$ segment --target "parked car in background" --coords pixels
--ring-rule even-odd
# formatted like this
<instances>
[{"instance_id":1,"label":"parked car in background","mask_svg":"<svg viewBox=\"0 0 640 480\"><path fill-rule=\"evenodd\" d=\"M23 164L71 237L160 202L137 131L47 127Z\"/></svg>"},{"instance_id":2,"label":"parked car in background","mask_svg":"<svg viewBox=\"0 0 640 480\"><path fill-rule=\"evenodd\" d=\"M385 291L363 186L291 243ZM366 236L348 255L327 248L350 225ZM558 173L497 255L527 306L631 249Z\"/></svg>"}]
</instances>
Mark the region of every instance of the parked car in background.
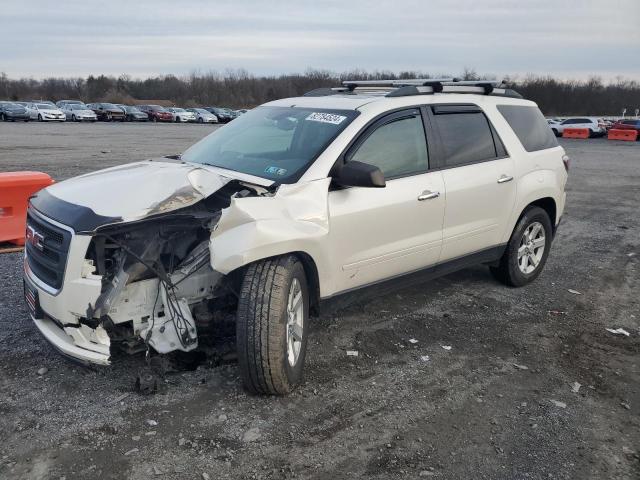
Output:
<instances>
[{"instance_id":1,"label":"parked car in background","mask_svg":"<svg viewBox=\"0 0 640 480\"><path fill-rule=\"evenodd\" d=\"M137 105L137 108L146 113L151 121L156 122L173 122L173 114L165 109L164 107L157 105Z\"/></svg>"},{"instance_id":2,"label":"parked car in background","mask_svg":"<svg viewBox=\"0 0 640 480\"><path fill-rule=\"evenodd\" d=\"M238 109L233 112L236 114L236 117L241 115L249 111L249 109Z\"/></svg>"},{"instance_id":3,"label":"parked car in background","mask_svg":"<svg viewBox=\"0 0 640 480\"><path fill-rule=\"evenodd\" d=\"M35 104L45 104L49 105L53 107L57 107L58 106L54 103L50 101L44 100L30 100L27 102Z\"/></svg>"},{"instance_id":4,"label":"parked car in background","mask_svg":"<svg viewBox=\"0 0 640 480\"><path fill-rule=\"evenodd\" d=\"M602 118L594 117L571 117L573 118L568 118L556 125L551 127L555 135L560 137L563 133L565 128L583 128L589 129L591 137L596 137L606 135L607 129L605 122Z\"/></svg>"},{"instance_id":5,"label":"parked car in background","mask_svg":"<svg viewBox=\"0 0 640 480\"><path fill-rule=\"evenodd\" d=\"M229 109L217 107L210 106L212 107L204 107L208 112L215 114L218 119L220 123L227 123L235 118Z\"/></svg>"},{"instance_id":6,"label":"parked car in background","mask_svg":"<svg viewBox=\"0 0 640 480\"><path fill-rule=\"evenodd\" d=\"M218 119L217 116L203 108L190 108L186 110L194 113L197 123L218 123Z\"/></svg>"},{"instance_id":7,"label":"parked car in background","mask_svg":"<svg viewBox=\"0 0 640 480\"><path fill-rule=\"evenodd\" d=\"M554 119L546 119L548 124L553 132L555 136L559 136L558 130L557 127L561 122L560 120Z\"/></svg>"},{"instance_id":8,"label":"parked car in background","mask_svg":"<svg viewBox=\"0 0 640 480\"><path fill-rule=\"evenodd\" d=\"M4 121L23 121L27 122L31 119L29 113L24 106L11 102L0 102L0 119Z\"/></svg>"},{"instance_id":9,"label":"parked car in background","mask_svg":"<svg viewBox=\"0 0 640 480\"><path fill-rule=\"evenodd\" d=\"M191 122L196 122L196 117L194 113L185 109L177 107L171 107L166 109L172 114L173 121L178 123Z\"/></svg>"},{"instance_id":10,"label":"parked car in background","mask_svg":"<svg viewBox=\"0 0 640 480\"><path fill-rule=\"evenodd\" d=\"M37 120L38 118L38 111L35 107L31 102L23 101L20 101L16 102L12 102L24 107L27 111L30 117L30 120Z\"/></svg>"},{"instance_id":11,"label":"parked car in background","mask_svg":"<svg viewBox=\"0 0 640 480\"><path fill-rule=\"evenodd\" d=\"M110 103L93 103L86 106L93 111L97 115L97 119L103 121L125 121L125 115L123 110L114 104Z\"/></svg>"},{"instance_id":12,"label":"parked car in background","mask_svg":"<svg viewBox=\"0 0 640 480\"><path fill-rule=\"evenodd\" d=\"M79 100L61 100L57 102L56 103L55 105L62 109L65 105L73 104L80 105L85 105L85 103Z\"/></svg>"},{"instance_id":13,"label":"parked car in background","mask_svg":"<svg viewBox=\"0 0 640 480\"><path fill-rule=\"evenodd\" d=\"M33 108L37 111L37 121L66 121L66 116L64 112L50 102L46 103L32 103Z\"/></svg>"},{"instance_id":14,"label":"parked car in background","mask_svg":"<svg viewBox=\"0 0 640 480\"><path fill-rule=\"evenodd\" d=\"M122 109L125 114L125 120L130 122L133 121L148 121L149 117L146 113L134 106L130 106L119 104L116 105Z\"/></svg>"},{"instance_id":15,"label":"parked car in background","mask_svg":"<svg viewBox=\"0 0 640 480\"><path fill-rule=\"evenodd\" d=\"M65 103L67 104L62 104L61 109L65 114L67 120L74 121L74 122L89 121L93 122L97 121L97 117L96 113L83 103Z\"/></svg>"},{"instance_id":16,"label":"parked car in background","mask_svg":"<svg viewBox=\"0 0 640 480\"><path fill-rule=\"evenodd\" d=\"M638 140L640 140L640 120L636 119L628 119L626 120L619 120L612 125L611 129L628 130L636 130L638 133Z\"/></svg>"}]
</instances>

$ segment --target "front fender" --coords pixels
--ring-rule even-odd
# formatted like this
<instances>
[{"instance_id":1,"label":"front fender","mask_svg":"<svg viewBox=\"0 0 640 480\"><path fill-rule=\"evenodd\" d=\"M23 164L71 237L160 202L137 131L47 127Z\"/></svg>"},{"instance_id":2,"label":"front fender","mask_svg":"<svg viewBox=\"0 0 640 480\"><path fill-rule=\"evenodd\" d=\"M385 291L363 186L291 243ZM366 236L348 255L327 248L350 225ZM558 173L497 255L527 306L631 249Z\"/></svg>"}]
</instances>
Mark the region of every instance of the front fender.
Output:
<instances>
[{"instance_id":1,"label":"front fender","mask_svg":"<svg viewBox=\"0 0 640 480\"><path fill-rule=\"evenodd\" d=\"M229 207L223 210L219 221L211 235L210 247L212 268L224 274L261 259L296 252L304 252L314 260L318 271L321 296L331 289L330 260L327 255L328 217L327 195L330 178L291 185L282 185L273 197L264 197L233 198Z\"/></svg>"}]
</instances>

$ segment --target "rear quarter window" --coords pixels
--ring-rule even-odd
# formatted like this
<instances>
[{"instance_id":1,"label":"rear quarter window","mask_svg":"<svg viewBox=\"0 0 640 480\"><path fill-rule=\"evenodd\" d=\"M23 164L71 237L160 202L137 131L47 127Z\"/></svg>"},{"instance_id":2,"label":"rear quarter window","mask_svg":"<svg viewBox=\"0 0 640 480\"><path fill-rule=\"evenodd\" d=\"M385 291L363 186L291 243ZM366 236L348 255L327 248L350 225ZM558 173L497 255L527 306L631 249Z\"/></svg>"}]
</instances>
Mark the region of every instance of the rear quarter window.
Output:
<instances>
[{"instance_id":1,"label":"rear quarter window","mask_svg":"<svg viewBox=\"0 0 640 480\"><path fill-rule=\"evenodd\" d=\"M556 138L544 117L538 108L534 106L508 105L498 105L497 108L506 120L520 141L527 152L537 151L552 148L558 146Z\"/></svg>"}]
</instances>

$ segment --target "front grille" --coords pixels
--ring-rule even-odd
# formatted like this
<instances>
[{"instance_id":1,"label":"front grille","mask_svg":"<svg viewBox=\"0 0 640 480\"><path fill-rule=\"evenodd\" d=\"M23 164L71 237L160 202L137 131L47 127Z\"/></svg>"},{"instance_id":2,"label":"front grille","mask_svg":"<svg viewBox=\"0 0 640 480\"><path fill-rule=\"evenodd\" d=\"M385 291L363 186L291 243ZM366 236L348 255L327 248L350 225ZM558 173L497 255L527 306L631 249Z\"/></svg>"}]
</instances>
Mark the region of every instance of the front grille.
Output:
<instances>
[{"instance_id":1,"label":"front grille","mask_svg":"<svg viewBox=\"0 0 640 480\"><path fill-rule=\"evenodd\" d=\"M32 229L44 238L39 243L43 246L40 249L35 243L28 240L28 235L25 245L26 256L29 267L33 274L45 283L55 289L61 288L63 281L69 247L72 236L70 232L50 223L29 211L27 214L27 227Z\"/></svg>"}]
</instances>

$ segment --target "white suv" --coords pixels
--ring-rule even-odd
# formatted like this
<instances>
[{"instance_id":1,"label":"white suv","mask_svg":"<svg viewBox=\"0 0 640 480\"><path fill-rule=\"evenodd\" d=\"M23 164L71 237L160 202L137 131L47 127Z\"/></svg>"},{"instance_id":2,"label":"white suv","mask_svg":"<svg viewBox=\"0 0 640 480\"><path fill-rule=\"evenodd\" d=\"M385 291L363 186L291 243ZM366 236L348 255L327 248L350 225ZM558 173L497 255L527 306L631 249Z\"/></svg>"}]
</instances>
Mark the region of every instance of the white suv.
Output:
<instances>
[{"instance_id":1,"label":"white suv","mask_svg":"<svg viewBox=\"0 0 640 480\"><path fill-rule=\"evenodd\" d=\"M607 126L605 122L602 118L592 117L571 117L573 118L568 118L559 123L549 125L551 129L556 136L562 136L565 128L580 128L589 130L590 137L604 136L607 132Z\"/></svg>"},{"instance_id":2,"label":"white suv","mask_svg":"<svg viewBox=\"0 0 640 480\"><path fill-rule=\"evenodd\" d=\"M111 348L162 353L197 349L200 336L210 335L221 315L236 315L238 362L248 391L283 395L301 380L310 319L328 298L419 270L434 277L478 263L486 263L497 278L509 286L525 286L541 273L564 208L568 160L535 104L490 83L418 80L397 82L348 82L342 87L311 92L306 96L271 102L250 111L211 134L177 157L155 159L111 168L58 183L38 193L30 202L25 254L25 294L34 322L47 339L63 353L83 362L109 364Z\"/></svg>"}]
</instances>

